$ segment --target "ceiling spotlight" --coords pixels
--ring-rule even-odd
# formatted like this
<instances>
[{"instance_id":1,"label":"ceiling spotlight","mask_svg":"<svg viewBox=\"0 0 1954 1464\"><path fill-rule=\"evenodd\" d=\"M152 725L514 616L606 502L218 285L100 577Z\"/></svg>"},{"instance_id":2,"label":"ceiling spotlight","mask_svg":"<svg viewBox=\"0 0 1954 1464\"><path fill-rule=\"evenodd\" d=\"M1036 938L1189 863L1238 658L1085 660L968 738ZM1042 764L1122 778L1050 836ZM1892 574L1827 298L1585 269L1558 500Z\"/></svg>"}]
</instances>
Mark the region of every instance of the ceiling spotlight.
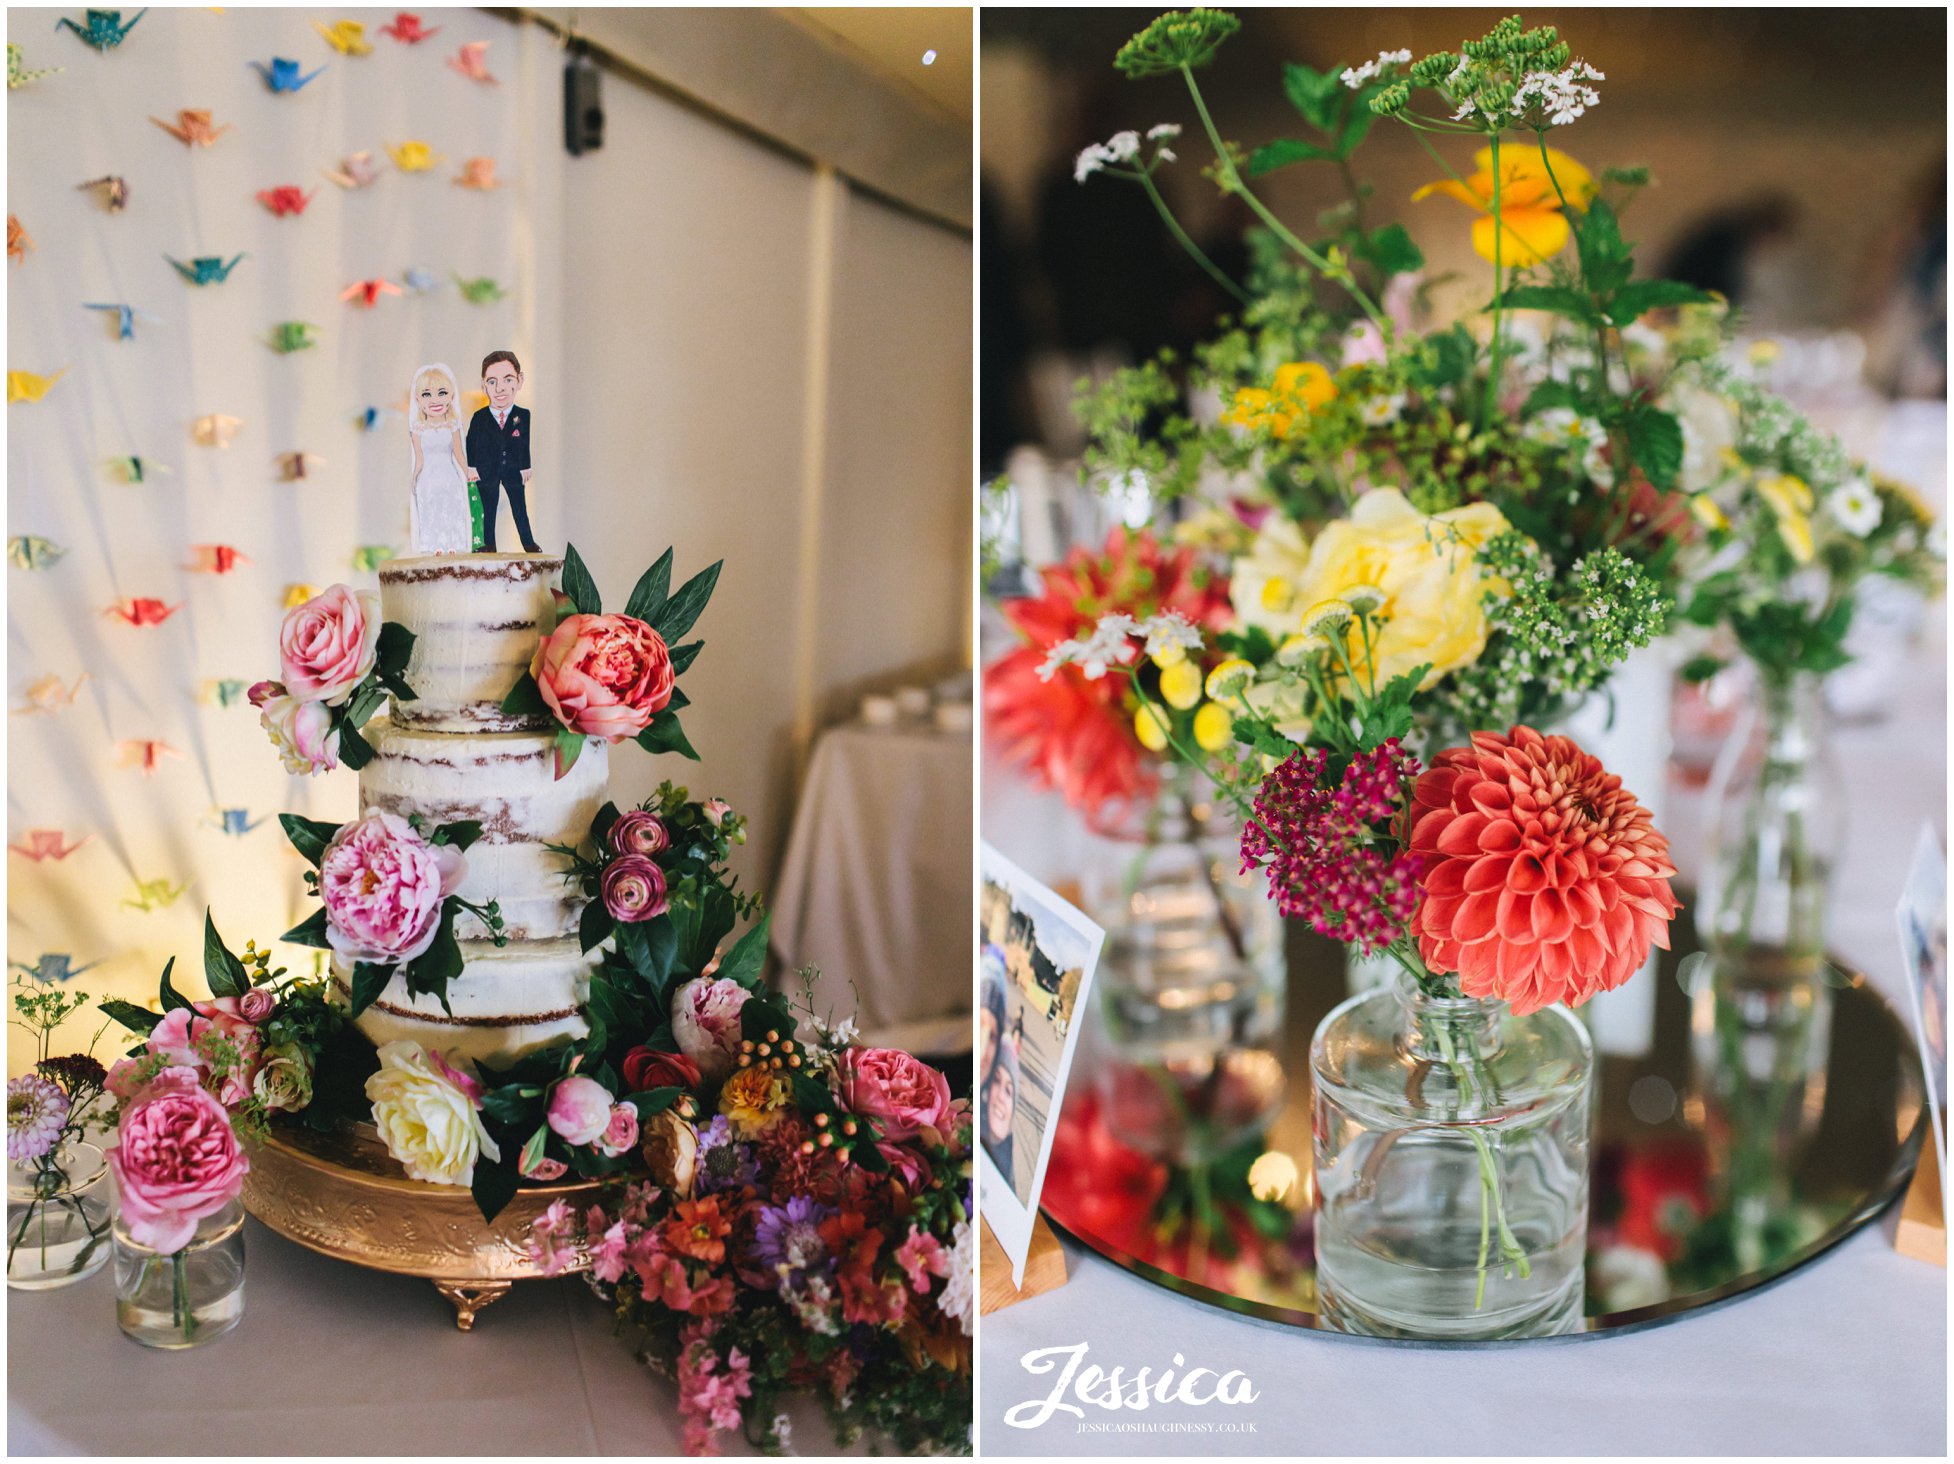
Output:
<instances>
[{"instance_id":1,"label":"ceiling spotlight","mask_svg":"<svg viewBox=\"0 0 1954 1464\"><path fill-rule=\"evenodd\" d=\"M922 64L926 66L932 65L936 59L938 53L933 49L928 49L923 53L922 60Z\"/></svg>"}]
</instances>

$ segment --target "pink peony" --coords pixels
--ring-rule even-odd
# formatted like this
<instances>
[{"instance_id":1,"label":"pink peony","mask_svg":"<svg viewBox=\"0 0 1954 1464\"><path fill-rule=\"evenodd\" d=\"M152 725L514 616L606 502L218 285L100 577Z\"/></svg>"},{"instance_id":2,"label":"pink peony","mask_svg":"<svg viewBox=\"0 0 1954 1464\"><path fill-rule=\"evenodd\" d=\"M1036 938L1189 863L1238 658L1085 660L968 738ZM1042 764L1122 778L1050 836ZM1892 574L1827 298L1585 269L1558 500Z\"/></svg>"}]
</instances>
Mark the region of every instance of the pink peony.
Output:
<instances>
[{"instance_id":1,"label":"pink peony","mask_svg":"<svg viewBox=\"0 0 1954 1464\"><path fill-rule=\"evenodd\" d=\"M191 1241L201 1220L224 1209L239 1195L249 1164L222 1105L197 1085L195 1073L174 1067L162 1073L132 1101L122 1117L116 1141L109 1151L109 1161L120 1195L121 1213L131 1237L158 1253L174 1254Z\"/></svg>"},{"instance_id":2,"label":"pink peony","mask_svg":"<svg viewBox=\"0 0 1954 1464\"><path fill-rule=\"evenodd\" d=\"M596 1142L600 1153L607 1157L615 1158L634 1149L639 1141L639 1123L636 1105L627 1101L616 1104L611 1111L605 1130Z\"/></svg>"},{"instance_id":3,"label":"pink peony","mask_svg":"<svg viewBox=\"0 0 1954 1464\"><path fill-rule=\"evenodd\" d=\"M274 694L259 702L261 723L289 773L308 775L337 768L340 733L332 727L332 715L324 701L299 701L290 695Z\"/></svg>"},{"instance_id":4,"label":"pink peony","mask_svg":"<svg viewBox=\"0 0 1954 1464\"><path fill-rule=\"evenodd\" d=\"M263 988L253 988L238 1000L238 1015L245 1021L258 1026L270 1018L277 1005L277 998L270 990Z\"/></svg>"},{"instance_id":5,"label":"pink peony","mask_svg":"<svg viewBox=\"0 0 1954 1464\"><path fill-rule=\"evenodd\" d=\"M685 983L673 994L671 1017L674 1037L682 1053L694 1061L705 1079L720 1080L732 1071L742 1038L740 1014L750 994L740 983L727 979L711 979L701 976Z\"/></svg>"},{"instance_id":6,"label":"pink peony","mask_svg":"<svg viewBox=\"0 0 1954 1464\"><path fill-rule=\"evenodd\" d=\"M574 615L566 617L537 647L530 669L544 700L565 728L613 743L637 736L670 701L675 680L667 648L660 634L644 623L626 615Z\"/></svg>"},{"instance_id":7,"label":"pink peony","mask_svg":"<svg viewBox=\"0 0 1954 1464\"><path fill-rule=\"evenodd\" d=\"M288 613L280 632L280 656L286 693L302 702L344 703L373 668L381 623L377 596L336 584Z\"/></svg>"},{"instance_id":8,"label":"pink peony","mask_svg":"<svg viewBox=\"0 0 1954 1464\"><path fill-rule=\"evenodd\" d=\"M841 1102L852 1112L879 1121L882 1139L897 1142L909 1140L927 1130L936 1135L948 1135L954 1128L953 1104L948 1082L941 1072L906 1052L885 1048L850 1048L842 1054L837 1073Z\"/></svg>"},{"instance_id":9,"label":"pink peony","mask_svg":"<svg viewBox=\"0 0 1954 1464\"><path fill-rule=\"evenodd\" d=\"M165 1059L173 1067L188 1071L227 1108L234 1108L252 1096L254 1078L263 1061L261 1036L255 1025L243 1015L239 998L218 998L171 1010L147 1038L148 1051Z\"/></svg>"},{"instance_id":10,"label":"pink peony","mask_svg":"<svg viewBox=\"0 0 1954 1464\"><path fill-rule=\"evenodd\" d=\"M555 1088L548 1110L548 1126L570 1145L588 1145L606 1135L610 1126L614 1104L612 1095L600 1084L588 1077L573 1075L561 1081Z\"/></svg>"},{"instance_id":11,"label":"pink peony","mask_svg":"<svg viewBox=\"0 0 1954 1464\"><path fill-rule=\"evenodd\" d=\"M639 855L651 857L665 851L670 845L670 836L663 821L656 815L644 809L633 809L622 814L610 830L609 843L613 852L619 855Z\"/></svg>"},{"instance_id":12,"label":"pink peony","mask_svg":"<svg viewBox=\"0 0 1954 1464\"><path fill-rule=\"evenodd\" d=\"M467 869L461 852L451 847L430 845L404 818L373 810L337 832L322 857L319 874L320 892L327 911L329 943L345 960L397 964L413 959L428 948L438 931L443 900L459 887Z\"/></svg>"},{"instance_id":13,"label":"pink peony","mask_svg":"<svg viewBox=\"0 0 1954 1464\"><path fill-rule=\"evenodd\" d=\"M664 912L668 904L665 878L661 869L648 857L638 854L627 854L613 860L604 870L600 883L600 890L606 910L617 920L629 923L651 919Z\"/></svg>"}]
</instances>

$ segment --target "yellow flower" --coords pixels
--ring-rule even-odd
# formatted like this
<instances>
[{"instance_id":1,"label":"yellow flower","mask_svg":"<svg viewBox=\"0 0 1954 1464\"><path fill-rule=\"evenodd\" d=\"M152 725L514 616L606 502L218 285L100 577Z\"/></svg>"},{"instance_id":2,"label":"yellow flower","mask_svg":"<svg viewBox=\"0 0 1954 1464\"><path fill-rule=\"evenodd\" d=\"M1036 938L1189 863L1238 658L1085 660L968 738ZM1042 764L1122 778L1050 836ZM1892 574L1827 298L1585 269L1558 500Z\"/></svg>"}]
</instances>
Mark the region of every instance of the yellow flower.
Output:
<instances>
[{"instance_id":1,"label":"yellow flower","mask_svg":"<svg viewBox=\"0 0 1954 1464\"><path fill-rule=\"evenodd\" d=\"M1762 338L1752 343L1747 352L1750 363L1754 365L1763 366L1773 363L1782 355L1782 348L1777 341L1767 338Z\"/></svg>"},{"instance_id":2,"label":"yellow flower","mask_svg":"<svg viewBox=\"0 0 1954 1464\"><path fill-rule=\"evenodd\" d=\"M1253 676L1255 667L1249 662L1240 658L1230 658L1219 663L1208 675L1205 687L1206 693L1210 698L1220 699L1238 694Z\"/></svg>"},{"instance_id":3,"label":"yellow flower","mask_svg":"<svg viewBox=\"0 0 1954 1464\"><path fill-rule=\"evenodd\" d=\"M1779 517L1808 514L1814 506L1814 495L1809 486L1796 476L1787 474L1762 476L1756 483L1756 490Z\"/></svg>"},{"instance_id":4,"label":"yellow flower","mask_svg":"<svg viewBox=\"0 0 1954 1464\"><path fill-rule=\"evenodd\" d=\"M749 1140L771 1129L782 1117L787 1103L788 1085L769 1067L756 1065L736 1071L722 1087L719 1103L719 1111L728 1118L740 1138Z\"/></svg>"},{"instance_id":5,"label":"yellow flower","mask_svg":"<svg viewBox=\"0 0 1954 1464\"><path fill-rule=\"evenodd\" d=\"M1337 397L1339 391L1326 368L1317 362L1289 362L1277 368L1271 388L1241 388L1235 393L1231 407L1221 413L1220 422L1256 430L1267 428L1277 439L1287 438L1300 420Z\"/></svg>"},{"instance_id":6,"label":"yellow flower","mask_svg":"<svg viewBox=\"0 0 1954 1464\"><path fill-rule=\"evenodd\" d=\"M1257 683L1247 691L1244 699L1255 714L1268 720L1279 734L1298 744L1306 742L1312 729L1312 722L1307 713L1308 690L1302 684L1277 680Z\"/></svg>"},{"instance_id":7,"label":"yellow flower","mask_svg":"<svg viewBox=\"0 0 1954 1464\"><path fill-rule=\"evenodd\" d=\"M1369 637L1379 683L1427 663L1431 667L1422 684L1428 688L1445 674L1474 662L1483 651L1488 633L1482 598L1486 593L1511 594L1508 584L1478 568L1477 549L1511 526L1492 504L1477 503L1429 517L1417 511L1396 488L1376 488L1361 496L1348 519L1331 522L1311 545L1307 568L1298 581L1298 598L1307 603L1342 597L1359 586L1375 586L1387 597ZM1348 651L1360 674L1365 674L1363 639L1351 636Z\"/></svg>"},{"instance_id":8,"label":"yellow flower","mask_svg":"<svg viewBox=\"0 0 1954 1464\"><path fill-rule=\"evenodd\" d=\"M1183 658L1179 663L1164 670L1160 678L1161 697L1171 706L1180 710L1192 708L1201 700L1203 679L1198 665Z\"/></svg>"},{"instance_id":9,"label":"yellow flower","mask_svg":"<svg viewBox=\"0 0 1954 1464\"><path fill-rule=\"evenodd\" d=\"M1152 653L1151 659L1156 667L1165 670L1183 663L1187 658L1186 649L1177 642L1169 641L1161 646L1159 650Z\"/></svg>"},{"instance_id":10,"label":"yellow flower","mask_svg":"<svg viewBox=\"0 0 1954 1464\"><path fill-rule=\"evenodd\" d=\"M1204 751L1217 752L1227 747L1233 740L1233 716L1221 703L1211 701L1202 705L1195 715L1193 723L1193 734L1196 742Z\"/></svg>"},{"instance_id":11,"label":"yellow flower","mask_svg":"<svg viewBox=\"0 0 1954 1464\"><path fill-rule=\"evenodd\" d=\"M1354 609L1351 603L1341 598L1333 597L1314 604L1302 617L1301 628L1303 634L1310 635L1328 636L1348 625L1354 617Z\"/></svg>"},{"instance_id":12,"label":"yellow flower","mask_svg":"<svg viewBox=\"0 0 1954 1464\"><path fill-rule=\"evenodd\" d=\"M1475 152L1475 172L1463 182L1449 178L1423 186L1411 196L1417 202L1437 192L1456 198L1484 215L1473 224L1473 248L1484 259L1510 268L1537 265L1564 247L1572 232L1562 207L1563 193L1568 207L1584 212L1597 190L1588 169L1557 149L1548 148L1545 163L1538 148L1514 147L1501 150L1498 185L1499 213L1497 223L1492 213L1495 190L1491 147Z\"/></svg>"},{"instance_id":13,"label":"yellow flower","mask_svg":"<svg viewBox=\"0 0 1954 1464\"><path fill-rule=\"evenodd\" d=\"M1295 521L1279 513L1270 513L1246 551L1232 566L1229 590L1232 606L1242 626L1257 626L1277 638L1294 629L1295 583L1308 566L1309 547ZM1271 583L1280 585L1271 591Z\"/></svg>"},{"instance_id":14,"label":"yellow flower","mask_svg":"<svg viewBox=\"0 0 1954 1464\"><path fill-rule=\"evenodd\" d=\"M1689 506L1694 517L1706 528L1718 531L1730 529L1730 521L1722 509L1708 493L1699 493L1691 496Z\"/></svg>"},{"instance_id":15,"label":"yellow flower","mask_svg":"<svg viewBox=\"0 0 1954 1464\"><path fill-rule=\"evenodd\" d=\"M1264 583L1260 595L1260 601L1264 609L1280 614L1290 609L1294 601L1294 589L1288 580L1274 575Z\"/></svg>"},{"instance_id":16,"label":"yellow flower","mask_svg":"<svg viewBox=\"0 0 1954 1464\"><path fill-rule=\"evenodd\" d=\"M1815 547L1809 519L1804 513L1794 511L1781 513L1778 518L1777 529L1780 538L1798 564L1806 564L1814 557Z\"/></svg>"},{"instance_id":17,"label":"yellow flower","mask_svg":"<svg viewBox=\"0 0 1954 1464\"><path fill-rule=\"evenodd\" d=\"M1159 710L1150 703L1145 703L1136 712L1134 720L1135 735L1143 747L1152 752L1164 752L1169 746L1167 734L1161 723Z\"/></svg>"},{"instance_id":18,"label":"yellow flower","mask_svg":"<svg viewBox=\"0 0 1954 1464\"><path fill-rule=\"evenodd\" d=\"M1299 666L1308 656L1330 649L1328 640L1321 636L1297 633L1287 637L1278 648L1277 659L1280 664L1291 667Z\"/></svg>"}]
</instances>

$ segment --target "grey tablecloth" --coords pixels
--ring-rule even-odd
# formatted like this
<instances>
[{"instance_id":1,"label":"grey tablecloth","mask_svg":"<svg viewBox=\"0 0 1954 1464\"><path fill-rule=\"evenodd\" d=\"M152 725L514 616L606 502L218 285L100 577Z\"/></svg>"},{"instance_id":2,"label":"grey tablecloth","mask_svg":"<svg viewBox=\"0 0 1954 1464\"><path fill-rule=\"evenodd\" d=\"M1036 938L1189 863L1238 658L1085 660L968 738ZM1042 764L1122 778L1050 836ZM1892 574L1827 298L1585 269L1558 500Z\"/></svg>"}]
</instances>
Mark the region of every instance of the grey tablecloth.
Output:
<instances>
[{"instance_id":1,"label":"grey tablecloth","mask_svg":"<svg viewBox=\"0 0 1954 1464\"><path fill-rule=\"evenodd\" d=\"M858 1021L868 1039L932 1053L969 1048L973 937L971 734L943 733L926 727L872 728L853 723L830 729L817 741L774 897L773 951L789 969L812 964L823 972L816 1002L844 1015L859 1002Z\"/></svg>"},{"instance_id":2,"label":"grey tablecloth","mask_svg":"<svg viewBox=\"0 0 1954 1464\"><path fill-rule=\"evenodd\" d=\"M603 1305L578 1278L523 1283L481 1315L471 1335L456 1330L450 1305L426 1281L366 1271L307 1252L253 1222L248 1222L246 1314L238 1329L205 1347L181 1353L154 1352L128 1340L117 1330L110 1268L63 1291L8 1294L8 1449L11 1454L184 1455L673 1455L681 1451L675 1385L638 1364ZM802 1401L789 1411L799 1452L831 1453L835 1441L818 1409ZM721 1435L727 1453L744 1451L736 1435Z\"/></svg>"}]
</instances>

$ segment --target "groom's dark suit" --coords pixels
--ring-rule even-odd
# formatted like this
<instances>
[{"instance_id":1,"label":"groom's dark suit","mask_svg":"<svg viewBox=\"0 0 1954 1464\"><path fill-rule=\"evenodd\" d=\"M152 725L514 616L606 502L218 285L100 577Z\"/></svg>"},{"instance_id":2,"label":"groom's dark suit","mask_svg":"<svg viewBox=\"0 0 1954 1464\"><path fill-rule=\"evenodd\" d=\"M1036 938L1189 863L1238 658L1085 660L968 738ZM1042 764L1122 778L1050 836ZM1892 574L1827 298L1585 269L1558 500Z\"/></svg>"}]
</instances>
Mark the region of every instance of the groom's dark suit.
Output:
<instances>
[{"instance_id":1,"label":"groom's dark suit","mask_svg":"<svg viewBox=\"0 0 1954 1464\"><path fill-rule=\"evenodd\" d=\"M500 493L507 492L515 525L525 552L538 553L528 518L523 473L530 468L530 413L521 406L510 407L505 423L498 425L493 408L485 406L473 414L464 443L468 464L478 475L478 486L483 512L484 552L496 552L495 535Z\"/></svg>"}]
</instances>

